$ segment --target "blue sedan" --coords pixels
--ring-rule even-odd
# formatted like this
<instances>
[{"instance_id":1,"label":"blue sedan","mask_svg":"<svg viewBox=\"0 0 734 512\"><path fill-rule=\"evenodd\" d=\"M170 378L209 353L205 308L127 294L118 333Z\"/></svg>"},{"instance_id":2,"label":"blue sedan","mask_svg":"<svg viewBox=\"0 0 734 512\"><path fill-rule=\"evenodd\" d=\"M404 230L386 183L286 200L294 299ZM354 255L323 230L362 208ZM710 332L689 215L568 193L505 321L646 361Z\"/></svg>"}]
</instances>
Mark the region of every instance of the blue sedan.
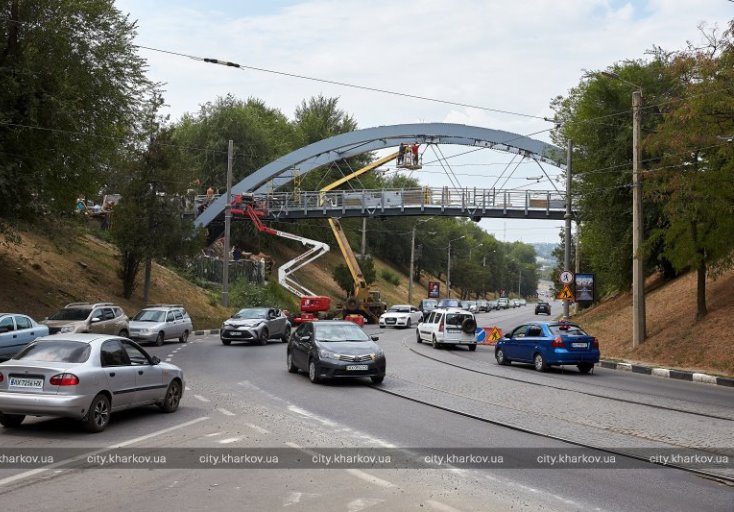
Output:
<instances>
[{"instance_id":1,"label":"blue sedan","mask_svg":"<svg viewBox=\"0 0 734 512\"><path fill-rule=\"evenodd\" d=\"M38 337L49 335L49 328L44 325L36 323L33 319L25 315L12 313L0 313L0 361L8 360L23 348Z\"/></svg>"},{"instance_id":2,"label":"blue sedan","mask_svg":"<svg viewBox=\"0 0 734 512\"><path fill-rule=\"evenodd\" d=\"M499 365L507 365L514 362L532 363L537 371L547 371L550 366L576 365L581 373L585 374L590 372L599 361L600 355L598 339L588 334L576 324L560 321L562 322L532 322L518 326L499 340L495 348L495 357Z\"/></svg>"}]
</instances>

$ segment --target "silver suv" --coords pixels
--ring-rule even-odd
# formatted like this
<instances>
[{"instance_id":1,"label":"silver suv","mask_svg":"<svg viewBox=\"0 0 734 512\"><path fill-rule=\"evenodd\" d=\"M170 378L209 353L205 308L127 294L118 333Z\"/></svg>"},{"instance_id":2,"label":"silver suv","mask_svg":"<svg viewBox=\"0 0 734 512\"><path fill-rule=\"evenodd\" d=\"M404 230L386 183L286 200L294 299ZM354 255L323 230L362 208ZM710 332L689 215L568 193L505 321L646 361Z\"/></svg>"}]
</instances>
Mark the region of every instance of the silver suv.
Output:
<instances>
[{"instance_id":1,"label":"silver suv","mask_svg":"<svg viewBox=\"0 0 734 512\"><path fill-rule=\"evenodd\" d=\"M430 342L435 349L442 345L467 345L470 351L476 350L477 339L476 334L477 323L473 312L458 308L440 308L432 311L418 326L416 330L416 336L418 344L424 341Z\"/></svg>"},{"instance_id":2,"label":"silver suv","mask_svg":"<svg viewBox=\"0 0 734 512\"><path fill-rule=\"evenodd\" d=\"M220 339L224 345L229 345L233 341L256 342L264 346L270 338L278 338L284 343L288 342L291 332L291 325L287 318L281 310L276 308L258 307L260 308L244 308L223 322L220 333Z\"/></svg>"},{"instance_id":3,"label":"silver suv","mask_svg":"<svg viewBox=\"0 0 734 512\"><path fill-rule=\"evenodd\" d=\"M91 303L78 302L68 304L62 309L49 316L41 322L49 327L49 334L64 333L94 333L116 335L127 337L129 332L129 320L122 308L109 302L99 303Z\"/></svg>"},{"instance_id":4,"label":"silver suv","mask_svg":"<svg viewBox=\"0 0 734 512\"><path fill-rule=\"evenodd\" d=\"M146 307L138 312L131 320L129 326L129 338L141 342L153 342L160 347L166 339L175 339L184 344L193 330L192 321L182 304L153 304Z\"/></svg>"}]
</instances>

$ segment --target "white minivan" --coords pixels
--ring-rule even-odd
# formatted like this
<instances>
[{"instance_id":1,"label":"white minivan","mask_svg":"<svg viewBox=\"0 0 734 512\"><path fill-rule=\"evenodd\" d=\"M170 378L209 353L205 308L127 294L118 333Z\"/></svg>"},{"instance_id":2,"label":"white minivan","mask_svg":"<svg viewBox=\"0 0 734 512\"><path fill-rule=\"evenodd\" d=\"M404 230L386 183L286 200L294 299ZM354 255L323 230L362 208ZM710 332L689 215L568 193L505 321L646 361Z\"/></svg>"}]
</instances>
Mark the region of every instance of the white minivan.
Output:
<instances>
[{"instance_id":1,"label":"white minivan","mask_svg":"<svg viewBox=\"0 0 734 512\"><path fill-rule=\"evenodd\" d=\"M416 332L417 343L422 343L423 341L430 342L434 348L444 345L467 345L471 352L477 349L476 331L477 323L473 312L458 308L441 308L433 310L417 327Z\"/></svg>"}]
</instances>

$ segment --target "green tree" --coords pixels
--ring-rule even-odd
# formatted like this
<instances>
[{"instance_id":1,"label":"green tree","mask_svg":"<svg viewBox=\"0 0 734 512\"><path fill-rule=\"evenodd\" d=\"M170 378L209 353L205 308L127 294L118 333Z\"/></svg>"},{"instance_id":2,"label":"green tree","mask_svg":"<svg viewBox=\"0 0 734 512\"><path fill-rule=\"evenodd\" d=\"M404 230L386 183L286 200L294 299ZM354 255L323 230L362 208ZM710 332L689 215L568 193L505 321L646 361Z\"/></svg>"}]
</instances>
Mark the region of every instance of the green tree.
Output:
<instances>
[{"instance_id":1,"label":"green tree","mask_svg":"<svg viewBox=\"0 0 734 512\"><path fill-rule=\"evenodd\" d=\"M675 83L674 93L677 98L664 104L662 121L656 132L647 138L646 143L662 155L657 168L651 170L645 178L646 195L661 206L667 221L651 233L652 240L661 241L664 247L663 254L678 270L693 269L697 272L697 299L696 318L700 319L707 314L706 295L706 277L708 272L716 273L731 266L734 246L734 148L730 142L734 132L734 93L730 85L734 79L734 21L720 41L713 32L709 37L710 45L705 48L693 48L676 56L666 71L666 76Z\"/></svg>"},{"instance_id":2,"label":"green tree","mask_svg":"<svg viewBox=\"0 0 734 512\"><path fill-rule=\"evenodd\" d=\"M80 193L95 194L108 183L109 173L126 147L140 131L145 104L157 87L144 76L145 61L136 54L133 44L135 25L116 8L112 0L38 0L32 1L12 0L1 3L0 13L0 119L0 217L34 218L46 212L56 214L72 211L75 197Z\"/></svg>"}]
</instances>

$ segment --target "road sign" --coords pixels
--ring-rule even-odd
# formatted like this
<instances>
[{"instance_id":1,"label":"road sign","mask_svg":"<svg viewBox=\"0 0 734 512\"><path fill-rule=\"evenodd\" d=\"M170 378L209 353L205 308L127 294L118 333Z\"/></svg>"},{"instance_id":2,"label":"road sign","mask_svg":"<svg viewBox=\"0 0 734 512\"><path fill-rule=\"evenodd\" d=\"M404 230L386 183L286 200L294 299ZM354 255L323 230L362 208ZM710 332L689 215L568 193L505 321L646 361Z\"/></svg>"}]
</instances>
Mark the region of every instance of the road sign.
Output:
<instances>
[{"instance_id":1,"label":"road sign","mask_svg":"<svg viewBox=\"0 0 734 512\"><path fill-rule=\"evenodd\" d=\"M498 341L502 336L502 333L499 327L495 326L491 328L491 329L488 337L490 342L494 343Z\"/></svg>"},{"instance_id":2,"label":"road sign","mask_svg":"<svg viewBox=\"0 0 734 512\"><path fill-rule=\"evenodd\" d=\"M564 285L563 289L561 291L558 296L559 299L564 300L568 300L572 301L574 300L574 296L569 286L568 285Z\"/></svg>"},{"instance_id":3,"label":"road sign","mask_svg":"<svg viewBox=\"0 0 734 512\"><path fill-rule=\"evenodd\" d=\"M568 271L563 271L560 275L560 282L565 285L568 285L574 282L574 275L572 272Z\"/></svg>"}]
</instances>

